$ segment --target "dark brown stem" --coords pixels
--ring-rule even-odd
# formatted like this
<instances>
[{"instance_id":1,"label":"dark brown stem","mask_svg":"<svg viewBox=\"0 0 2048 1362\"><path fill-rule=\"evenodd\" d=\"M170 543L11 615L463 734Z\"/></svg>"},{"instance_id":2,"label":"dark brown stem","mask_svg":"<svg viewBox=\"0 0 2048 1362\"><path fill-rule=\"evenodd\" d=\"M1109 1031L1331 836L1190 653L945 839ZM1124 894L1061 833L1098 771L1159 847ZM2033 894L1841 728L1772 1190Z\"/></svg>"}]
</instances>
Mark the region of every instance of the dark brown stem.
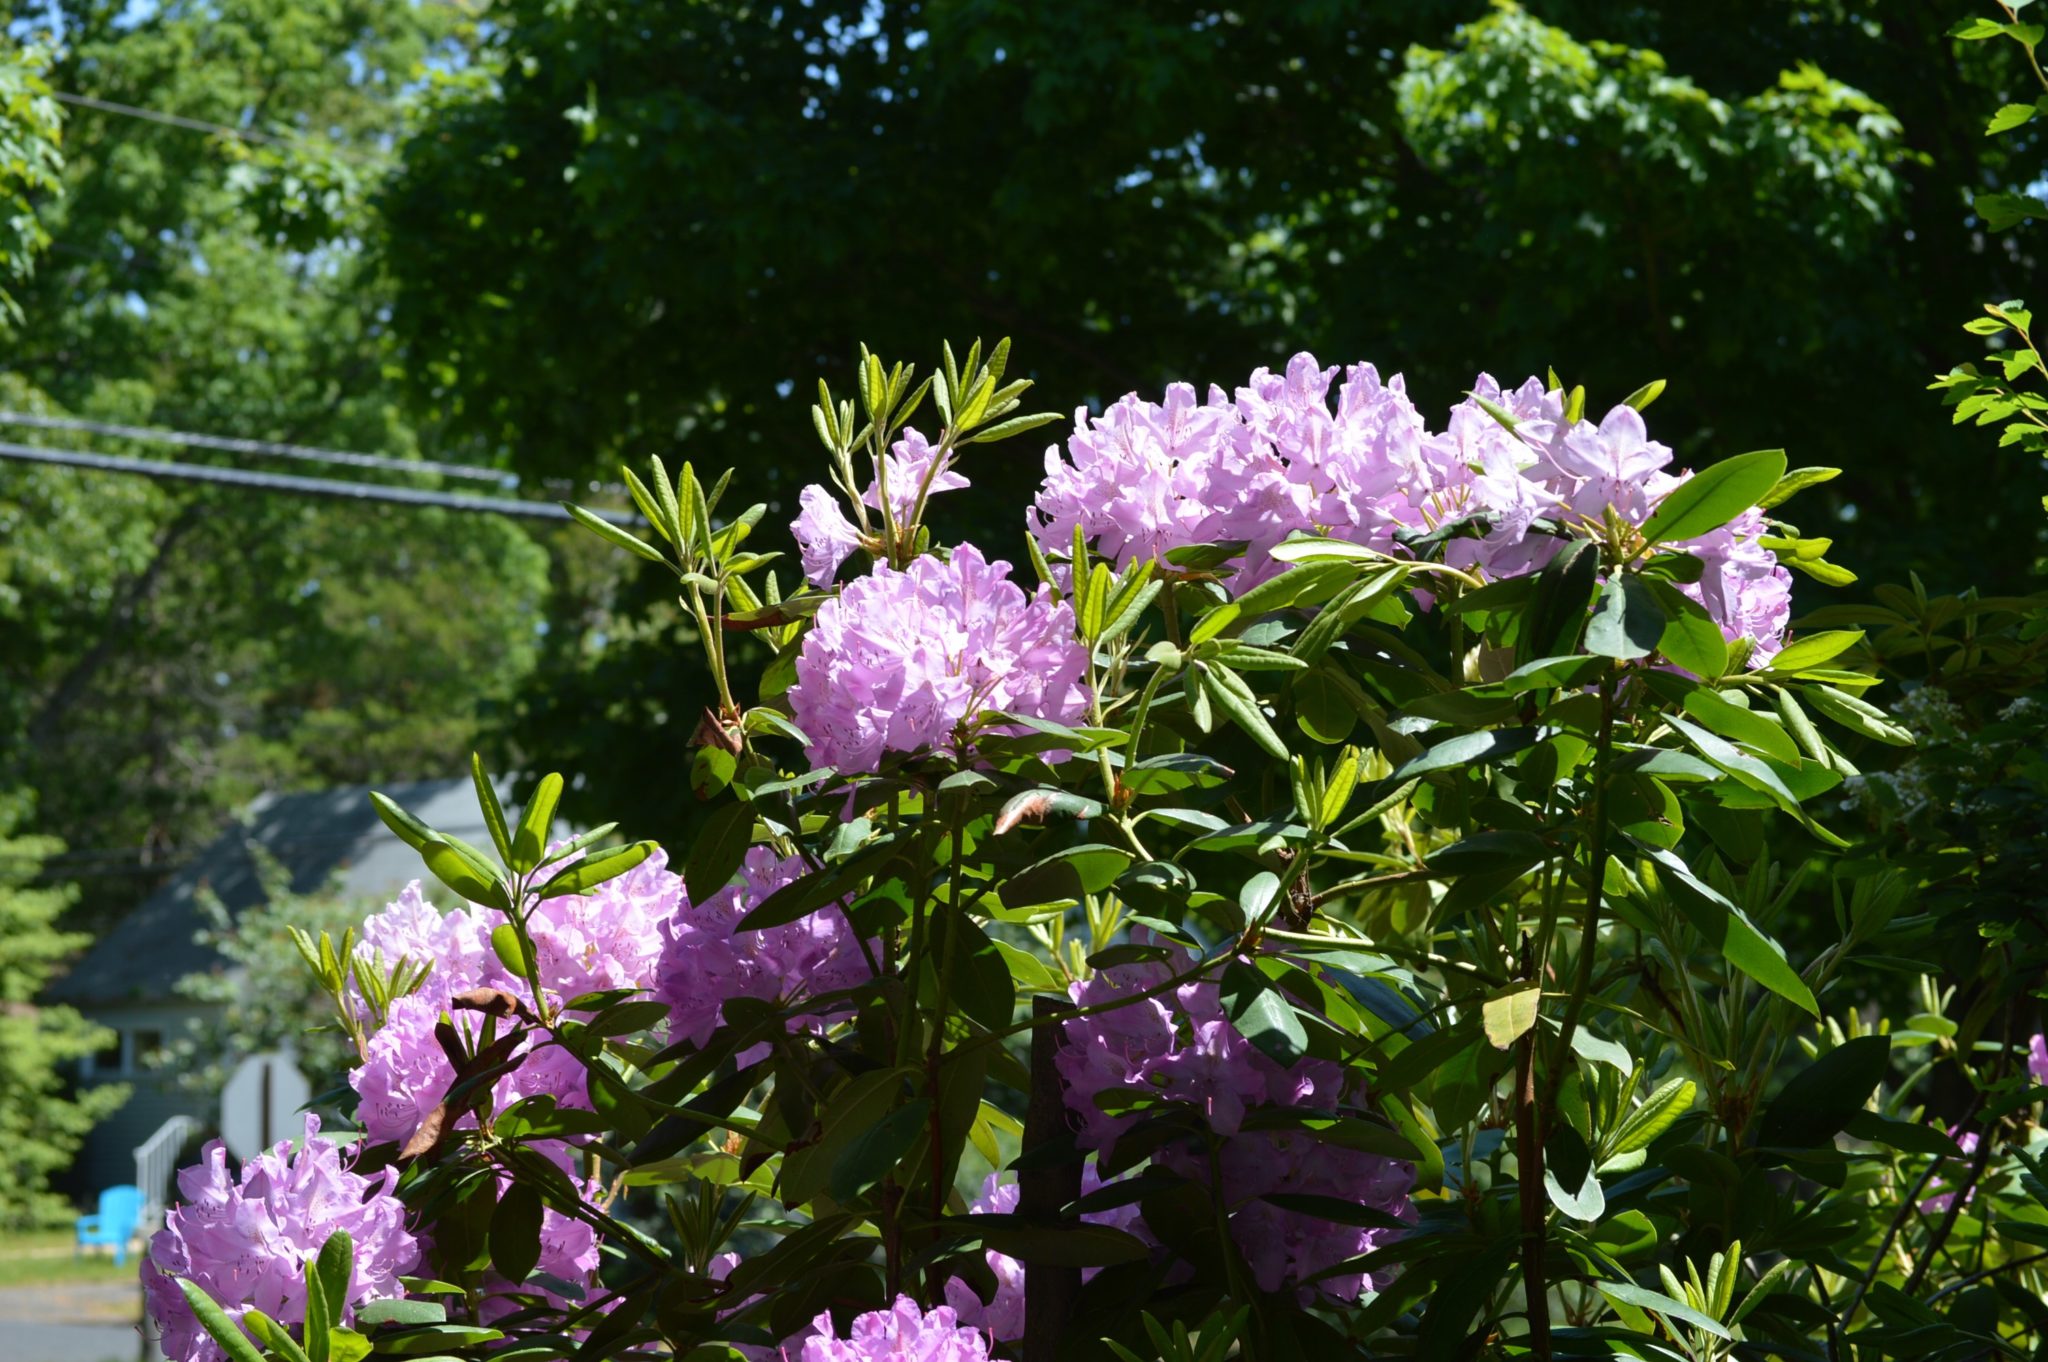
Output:
<instances>
[{"instance_id":1,"label":"dark brown stem","mask_svg":"<svg viewBox=\"0 0 2048 1362\"><path fill-rule=\"evenodd\" d=\"M1028 1153L1067 1138L1071 1128L1055 1059L1064 1042L1064 1027L1055 1020L1073 1007L1065 998L1040 996L1033 999L1034 1024L1031 1046L1031 1083L1021 1148ZM1059 1362L1070 1339L1070 1324L1081 1286L1081 1269L1025 1259L1025 1327L1022 1362ZM1031 1222L1050 1223L1081 1194L1081 1164L1077 1161L1028 1164L1019 1174L1019 1213Z\"/></svg>"},{"instance_id":2,"label":"dark brown stem","mask_svg":"<svg viewBox=\"0 0 2048 1362\"><path fill-rule=\"evenodd\" d=\"M1536 1085L1536 1039L1538 1028L1532 1028L1518 1040L1515 1109L1517 1132L1517 1173L1521 1231L1521 1258L1531 1355L1540 1362L1550 1362L1551 1354L1545 1268L1547 1200L1545 1193L1541 1114Z\"/></svg>"}]
</instances>

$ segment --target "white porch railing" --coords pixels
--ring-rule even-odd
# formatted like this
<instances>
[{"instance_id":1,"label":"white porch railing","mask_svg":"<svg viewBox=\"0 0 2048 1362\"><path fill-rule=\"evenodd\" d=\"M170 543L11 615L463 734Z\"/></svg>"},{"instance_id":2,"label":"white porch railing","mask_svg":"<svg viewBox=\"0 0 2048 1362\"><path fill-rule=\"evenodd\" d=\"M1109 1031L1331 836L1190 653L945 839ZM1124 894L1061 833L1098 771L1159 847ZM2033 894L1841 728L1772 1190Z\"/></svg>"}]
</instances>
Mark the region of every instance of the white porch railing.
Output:
<instances>
[{"instance_id":1,"label":"white porch railing","mask_svg":"<svg viewBox=\"0 0 2048 1362\"><path fill-rule=\"evenodd\" d=\"M192 1116L181 1114L171 1117L134 1152L136 1164L136 1184L143 1196L143 1227L154 1227L165 1210L177 1158L186 1141L199 1125Z\"/></svg>"}]
</instances>

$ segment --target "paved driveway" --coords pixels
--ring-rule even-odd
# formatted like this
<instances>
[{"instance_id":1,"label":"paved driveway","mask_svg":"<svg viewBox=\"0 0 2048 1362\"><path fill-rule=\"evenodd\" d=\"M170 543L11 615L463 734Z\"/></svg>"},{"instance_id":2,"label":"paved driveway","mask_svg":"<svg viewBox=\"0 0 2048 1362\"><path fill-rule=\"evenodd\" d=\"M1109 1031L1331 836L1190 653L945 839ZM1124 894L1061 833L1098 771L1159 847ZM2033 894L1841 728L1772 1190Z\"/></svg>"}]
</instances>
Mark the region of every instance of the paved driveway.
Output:
<instances>
[{"instance_id":1,"label":"paved driveway","mask_svg":"<svg viewBox=\"0 0 2048 1362\"><path fill-rule=\"evenodd\" d=\"M139 1288L129 1283L106 1284L96 1283L0 1288L0 1362L139 1362L142 1343L135 1324L139 1311Z\"/></svg>"}]
</instances>

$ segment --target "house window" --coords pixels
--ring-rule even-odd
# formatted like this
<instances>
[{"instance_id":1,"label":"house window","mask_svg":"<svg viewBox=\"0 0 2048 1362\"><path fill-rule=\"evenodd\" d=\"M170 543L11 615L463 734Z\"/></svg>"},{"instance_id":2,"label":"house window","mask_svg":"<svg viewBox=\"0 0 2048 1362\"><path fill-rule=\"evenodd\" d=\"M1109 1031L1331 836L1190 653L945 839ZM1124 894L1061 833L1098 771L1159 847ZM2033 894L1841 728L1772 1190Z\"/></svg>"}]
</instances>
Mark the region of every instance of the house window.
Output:
<instances>
[{"instance_id":1,"label":"house window","mask_svg":"<svg viewBox=\"0 0 2048 1362\"><path fill-rule=\"evenodd\" d=\"M163 1033L157 1028L135 1030L132 1034L132 1042L129 1066L132 1071L148 1070L159 1058L164 1048Z\"/></svg>"},{"instance_id":2,"label":"house window","mask_svg":"<svg viewBox=\"0 0 2048 1362\"><path fill-rule=\"evenodd\" d=\"M116 1031L108 1045L91 1056L87 1070L88 1076L100 1077L115 1076L124 1071L123 1034Z\"/></svg>"}]
</instances>

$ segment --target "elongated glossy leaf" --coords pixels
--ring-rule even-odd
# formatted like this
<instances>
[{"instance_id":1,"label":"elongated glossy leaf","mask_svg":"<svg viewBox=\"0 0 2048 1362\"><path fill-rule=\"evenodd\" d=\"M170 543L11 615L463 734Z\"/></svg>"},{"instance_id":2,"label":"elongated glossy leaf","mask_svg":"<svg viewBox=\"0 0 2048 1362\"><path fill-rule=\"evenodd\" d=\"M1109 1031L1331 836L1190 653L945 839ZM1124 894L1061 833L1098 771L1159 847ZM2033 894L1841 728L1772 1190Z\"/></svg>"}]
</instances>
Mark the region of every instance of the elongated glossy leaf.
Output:
<instances>
[{"instance_id":1,"label":"elongated glossy leaf","mask_svg":"<svg viewBox=\"0 0 2048 1362\"><path fill-rule=\"evenodd\" d=\"M573 894L580 894L628 872L643 862L659 848L652 841L640 841L591 853L566 867L548 880L538 892L542 899Z\"/></svg>"},{"instance_id":2,"label":"elongated glossy leaf","mask_svg":"<svg viewBox=\"0 0 2048 1362\"><path fill-rule=\"evenodd\" d=\"M1520 982L1508 985L1489 995L1482 1004L1482 1021L1489 1042L1499 1049L1505 1050L1535 1025L1541 994L1540 985L1534 982Z\"/></svg>"},{"instance_id":3,"label":"elongated glossy leaf","mask_svg":"<svg viewBox=\"0 0 2048 1362\"><path fill-rule=\"evenodd\" d=\"M931 970L940 978L950 967L950 986L947 994L951 1006L989 1029L998 1030L1010 1024L1015 1006L1015 988L1006 960L980 926L964 913L956 909L938 911L931 916Z\"/></svg>"},{"instance_id":4,"label":"elongated glossy leaf","mask_svg":"<svg viewBox=\"0 0 2048 1362\"><path fill-rule=\"evenodd\" d=\"M1583 1138L1569 1121L1558 1119L1545 1142L1544 1184L1547 1196L1565 1215L1583 1222L1597 1221L1605 1211L1606 1201L1590 1152Z\"/></svg>"},{"instance_id":5,"label":"elongated glossy leaf","mask_svg":"<svg viewBox=\"0 0 2048 1362\"><path fill-rule=\"evenodd\" d=\"M1686 540L1701 536L1724 525L1768 495L1785 473L1786 457L1782 450L1765 450L1729 458L1699 471L1672 490L1642 527L1642 534L1653 542Z\"/></svg>"},{"instance_id":6,"label":"elongated glossy leaf","mask_svg":"<svg viewBox=\"0 0 2048 1362\"><path fill-rule=\"evenodd\" d=\"M1804 697L1825 716L1866 737L1892 746L1912 746L1915 740L1911 731L1898 723L1886 712L1860 698L1826 685L1815 685L1803 689Z\"/></svg>"},{"instance_id":7,"label":"elongated glossy leaf","mask_svg":"<svg viewBox=\"0 0 2048 1362\"><path fill-rule=\"evenodd\" d=\"M1234 961L1225 968L1221 983L1221 1000L1227 1014L1240 1033L1266 1055L1282 1065L1290 1065L1301 1059L1307 1052L1307 1034L1300 1019L1281 989L1261 971L1241 961Z\"/></svg>"},{"instance_id":8,"label":"elongated glossy leaf","mask_svg":"<svg viewBox=\"0 0 2048 1362\"><path fill-rule=\"evenodd\" d=\"M1693 874L1674 853L1654 848L1645 848L1657 864L1671 897L1701 936L1738 970L1759 984L1818 1017L1820 1009L1810 989L1789 962L1780 946L1756 927L1738 907Z\"/></svg>"},{"instance_id":9,"label":"elongated glossy leaf","mask_svg":"<svg viewBox=\"0 0 2048 1362\"><path fill-rule=\"evenodd\" d=\"M1701 1329L1721 1339L1731 1339L1729 1331L1718 1321L1690 1306L1657 1292L1628 1283L1595 1282L1597 1289L1612 1300L1656 1313Z\"/></svg>"},{"instance_id":10,"label":"elongated glossy leaf","mask_svg":"<svg viewBox=\"0 0 2048 1362\"><path fill-rule=\"evenodd\" d=\"M492 841L501 859L509 865L514 863L513 846L510 831L502 805L484 767L480 754L472 752L471 773L480 809Z\"/></svg>"},{"instance_id":11,"label":"elongated glossy leaf","mask_svg":"<svg viewBox=\"0 0 2048 1362\"><path fill-rule=\"evenodd\" d=\"M1849 1124L1883 1080L1889 1068L1890 1038L1873 1035L1853 1038L1822 1055L1767 1101L1758 1125L1759 1144L1798 1148L1824 1146Z\"/></svg>"},{"instance_id":12,"label":"elongated glossy leaf","mask_svg":"<svg viewBox=\"0 0 2048 1362\"><path fill-rule=\"evenodd\" d=\"M694 901L701 902L727 885L739 871L751 838L755 812L750 804L735 802L718 809L703 823L683 865L686 890Z\"/></svg>"},{"instance_id":13,"label":"elongated glossy leaf","mask_svg":"<svg viewBox=\"0 0 2048 1362\"><path fill-rule=\"evenodd\" d=\"M1693 1106L1697 1092L1697 1085L1686 1078L1674 1078L1661 1085L1615 1127L1606 1141L1608 1157L1631 1153L1648 1147Z\"/></svg>"},{"instance_id":14,"label":"elongated glossy leaf","mask_svg":"<svg viewBox=\"0 0 2048 1362\"><path fill-rule=\"evenodd\" d=\"M188 1279L176 1278L177 1285L186 1298L198 1323L233 1362L263 1362L262 1354L246 1334L207 1293Z\"/></svg>"},{"instance_id":15,"label":"elongated glossy leaf","mask_svg":"<svg viewBox=\"0 0 2048 1362\"><path fill-rule=\"evenodd\" d=\"M544 1207L540 1195L530 1184L515 1181L500 1197L491 1217L488 1242L493 1266L498 1273L513 1283L524 1282L539 1261Z\"/></svg>"},{"instance_id":16,"label":"elongated glossy leaf","mask_svg":"<svg viewBox=\"0 0 2048 1362\"><path fill-rule=\"evenodd\" d=\"M1687 597L1668 581L1648 580L1646 584L1664 611L1666 623L1657 643L1657 651L1673 664L1705 680L1716 680L1727 670L1728 648L1719 626L1698 603Z\"/></svg>"},{"instance_id":17,"label":"elongated glossy leaf","mask_svg":"<svg viewBox=\"0 0 2048 1362\"><path fill-rule=\"evenodd\" d=\"M1668 622L1661 606L1648 584L1631 574L1603 583L1596 598L1594 613L1584 634L1584 648L1589 653L1627 661L1647 656L1657 649Z\"/></svg>"},{"instance_id":18,"label":"elongated glossy leaf","mask_svg":"<svg viewBox=\"0 0 2048 1362\"><path fill-rule=\"evenodd\" d=\"M1289 758L1288 751L1265 717L1255 694L1244 680L1231 668L1220 663L1204 663L1201 668L1207 690L1217 707L1221 709L1264 750L1283 762Z\"/></svg>"},{"instance_id":19,"label":"elongated glossy leaf","mask_svg":"<svg viewBox=\"0 0 2048 1362\"><path fill-rule=\"evenodd\" d=\"M548 773L538 782L522 813L519 826L513 838L513 864L522 871L537 865L545 852L555 813L563 787L563 779L558 773Z\"/></svg>"},{"instance_id":20,"label":"elongated glossy leaf","mask_svg":"<svg viewBox=\"0 0 2048 1362\"><path fill-rule=\"evenodd\" d=\"M1523 750L1538 741L1539 734L1533 727L1490 730L1458 736L1440 743L1402 765L1392 778L1396 783L1436 771L1482 765Z\"/></svg>"},{"instance_id":21,"label":"elongated glossy leaf","mask_svg":"<svg viewBox=\"0 0 2048 1362\"><path fill-rule=\"evenodd\" d=\"M890 1173L924 1130L929 1119L931 1104L928 1099L918 1098L889 1114L850 1141L834 1164L829 1181L832 1196L841 1202L850 1201Z\"/></svg>"},{"instance_id":22,"label":"elongated glossy leaf","mask_svg":"<svg viewBox=\"0 0 2048 1362\"><path fill-rule=\"evenodd\" d=\"M1865 635L1863 630L1833 630L1806 635L1788 644L1772 657L1769 664L1772 671L1794 672L1825 665L1862 641Z\"/></svg>"},{"instance_id":23,"label":"elongated glossy leaf","mask_svg":"<svg viewBox=\"0 0 2048 1362\"><path fill-rule=\"evenodd\" d=\"M1800 765L1803 757L1791 736L1780 723L1762 713L1741 707L1712 690L1700 689L1686 695L1683 705L1687 713L1716 733L1791 765Z\"/></svg>"},{"instance_id":24,"label":"elongated glossy leaf","mask_svg":"<svg viewBox=\"0 0 2048 1362\"><path fill-rule=\"evenodd\" d=\"M1935 1126L1891 1119L1866 1110L1858 1110L1845 1125L1845 1132L1854 1138L1891 1147L1905 1152L1943 1157L1960 1161L1966 1157L1958 1142L1943 1130Z\"/></svg>"}]
</instances>

